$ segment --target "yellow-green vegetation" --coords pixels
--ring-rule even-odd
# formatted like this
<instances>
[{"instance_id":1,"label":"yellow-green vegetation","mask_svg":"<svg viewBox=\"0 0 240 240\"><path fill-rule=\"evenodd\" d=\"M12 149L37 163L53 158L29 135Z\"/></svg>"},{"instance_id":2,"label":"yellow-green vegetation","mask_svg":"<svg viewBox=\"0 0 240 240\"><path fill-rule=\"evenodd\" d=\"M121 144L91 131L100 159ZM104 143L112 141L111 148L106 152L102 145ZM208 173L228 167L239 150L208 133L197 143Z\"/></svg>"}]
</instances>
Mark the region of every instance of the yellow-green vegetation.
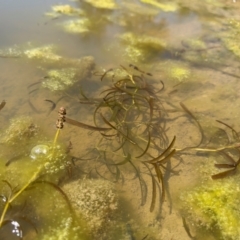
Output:
<instances>
[{"instance_id":1,"label":"yellow-green vegetation","mask_svg":"<svg viewBox=\"0 0 240 240\"><path fill-rule=\"evenodd\" d=\"M75 60L67 59L62 59L64 60L60 63L63 67L64 68L58 69L52 69L46 72L46 76L44 82L43 80L41 84L43 88L46 88L52 91L60 91L67 90L72 87L74 86L81 81L87 80L91 73L95 65L94 60L94 58L90 56L87 56L80 59L73 59ZM66 66L71 66L69 67L65 67Z\"/></svg>"},{"instance_id":2,"label":"yellow-green vegetation","mask_svg":"<svg viewBox=\"0 0 240 240\"><path fill-rule=\"evenodd\" d=\"M170 79L179 81L180 82L184 81L188 79L190 79L189 78L191 74L190 68L183 64L175 62L168 62L164 64L163 65L163 70L167 75Z\"/></svg>"},{"instance_id":3,"label":"yellow-green vegetation","mask_svg":"<svg viewBox=\"0 0 240 240\"><path fill-rule=\"evenodd\" d=\"M52 6L52 11L50 12L45 13L45 15L49 17L56 18L62 15L72 16L76 16L83 15L84 13L81 9L72 7L72 6L65 4L67 5L56 5Z\"/></svg>"},{"instance_id":4,"label":"yellow-green vegetation","mask_svg":"<svg viewBox=\"0 0 240 240\"><path fill-rule=\"evenodd\" d=\"M222 38L225 45L227 49L231 51L232 53L238 57L240 57L240 48L238 38L239 40L240 34L240 21L236 20L233 19L228 22L228 26L227 30L223 36Z\"/></svg>"},{"instance_id":5,"label":"yellow-green vegetation","mask_svg":"<svg viewBox=\"0 0 240 240\"><path fill-rule=\"evenodd\" d=\"M43 87L48 89L52 91L57 91L66 90L71 87L78 81L77 76L77 69L73 68L67 68L63 69L57 69L48 71L46 80L43 81L42 84Z\"/></svg>"},{"instance_id":6,"label":"yellow-green vegetation","mask_svg":"<svg viewBox=\"0 0 240 240\"><path fill-rule=\"evenodd\" d=\"M36 144L37 140L30 142L33 131L29 129L30 118L22 118L13 120L10 126L6 131L5 135L11 135L9 139L5 139L10 145L14 146L14 151L18 151L20 146L16 143L22 144L25 138L29 138L29 143L24 145L27 154L22 155L17 159L5 165L3 158L0 165L0 187L1 191L0 212L0 227L2 231L10 231L8 234L9 238L25 235L29 230L22 229L22 218L33 228L34 239L44 240L45 239L72 239L77 240L82 239L86 239L86 226L80 215L76 217L73 212L70 204L65 194L56 184L61 176L65 173L67 167L69 167L69 162L64 148L56 143L59 135L60 129L57 130L54 141L44 141L40 140L39 145L34 146L30 152L29 148L32 144ZM9 225L9 230L4 225ZM30 129L34 126L31 123ZM38 227L42 228L39 231Z\"/></svg>"},{"instance_id":7,"label":"yellow-green vegetation","mask_svg":"<svg viewBox=\"0 0 240 240\"><path fill-rule=\"evenodd\" d=\"M66 32L73 33L86 33L90 31L91 25L91 21L87 18L83 18L79 19L69 20L67 21L62 23L63 27Z\"/></svg>"},{"instance_id":8,"label":"yellow-green vegetation","mask_svg":"<svg viewBox=\"0 0 240 240\"><path fill-rule=\"evenodd\" d=\"M86 71L85 68L87 69L94 64L94 60L93 57L88 56L78 59L67 58L59 55L55 53L56 49L56 46L52 45L48 45L37 47L35 48L30 45L27 50L24 50L22 55L24 58L24 56L31 60L36 60L42 64L49 66L74 67L75 67L79 69L84 72Z\"/></svg>"},{"instance_id":9,"label":"yellow-green vegetation","mask_svg":"<svg viewBox=\"0 0 240 240\"><path fill-rule=\"evenodd\" d=\"M116 79L123 79L127 77L128 76L125 70L121 68L115 68L117 69L113 69L110 71L103 70L104 74L105 72L104 79L105 80L109 81L109 83L114 80L116 81Z\"/></svg>"},{"instance_id":10,"label":"yellow-green vegetation","mask_svg":"<svg viewBox=\"0 0 240 240\"><path fill-rule=\"evenodd\" d=\"M56 48L52 45L48 45L44 46L35 48L31 48L27 50L26 49L23 53L26 57L30 59L34 59L41 60L47 62L58 62L63 59L62 58L62 57L54 53L55 49Z\"/></svg>"},{"instance_id":11,"label":"yellow-green vegetation","mask_svg":"<svg viewBox=\"0 0 240 240\"><path fill-rule=\"evenodd\" d=\"M78 13L80 13L81 10L73 7L69 5L55 5L51 7L53 8L52 9L54 12L66 15L70 15Z\"/></svg>"},{"instance_id":12,"label":"yellow-green vegetation","mask_svg":"<svg viewBox=\"0 0 240 240\"><path fill-rule=\"evenodd\" d=\"M62 221L58 221L59 223L60 224L50 228L49 227L49 231L45 233L40 236L38 236L34 239L39 240L64 240L68 239L75 240L83 240L90 239L84 235L86 234L83 234L84 230L83 230L86 226L87 225L83 222L81 222L81 225L75 225L73 224L73 220L71 217L67 217L62 219L60 220Z\"/></svg>"},{"instance_id":13,"label":"yellow-green vegetation","mask_svg":"<svg viewBox=\"0 0 240 240\"><path fill-rule=\"evenodd\" d=\"M191 39L186 39L182 41L183 46L190 49L191 50L202 50L207 49L206 43L200 39L189 38Z\"/></svg>"},{"instance_id":14,"label":"yellow-green vegetation","mask_svg":"<svg viewBox=\"0 0 240 240\"><path fill-rule=\"evenodd\" d=\"M113 0L83 0L86 2L92 5L93 7L103 9L114 9L118 8L118 7L115 1Z\"/></svg>"},{"instance_id":15,"label":"yellow-green vegetation","mask_svg":"<svg viewBox=\"0 0 240 240\"><path fill-rule=\"evenodd\" d=\"M12 47L4 49L0 49L0 55L1 57L12 58L10 57L14 58L17 58L22 56L22 52L19 47L20 46L15 45Z\"/></svg>"},{"instance_id":16,"label":"yellow-green vegetation","mask_svg":"<svg viewBox=\"0 0 240 240\"><path fill-rule=\"evenodd\" d=\"M141 0L142 3L146 3L158 8L162 10L162 11L169 12L173 12L177 10L178 9L178 5L176 3L172 2L168 3L170 2L161 3L163 2L160 3L160 1L154 0Z\"/></svg>"},{"instance_id":17,"label":"yellow-green vegetation","mask_svg":"<svg viewBox=\"0 0 240 240\"><path fill-rule=\"evenodd\" d=\"M148 60L148 59L158 55L160 53L165 49L166 49L166 43L165 41L158 38L145 35L137 35L133 33L129 32L126 33L120 36L120 38L122 42L125 46L125 55L135 62Z\"/></svg>"},{"instance_id":18,"label":"yellow-green vegetation","mask_svg":"<svg viewBox=\"0 0 240 240\"><path fill-rule=\"evenodd\" d=\"M121 2L121 6L124 10L125 9L130 12L136 14L148 16L154 16L158 14L159 12L159 10L151 7L145 6L143 6L134 2L127 1L125 2Z\"/></svg>"},{"instance_id":19,"label":"yellow-green vegetation","mask_svg":"<svg viewBox=\"0 0 240 240\"><path fill-rule=\"evenodd\" d=\"M54 64L58 64L56 63L67 65L72 64L76 64L76 60L77 62L79 60L65 58L55 53L57 49L57 47L56 46L52 44L35 47L30 43L25 44L27 45L19 46L14 46L7 49L0 50L0 56L12 58L10 57L21 57L26 58L33 61L38 61L42 63L40 64L45 64L49 65Z\"/></svg>"},{"instance_id":20,"label":"yellow-green vegetation","mask_svg":"<svg viewBox=\"0 0 240 240\"><path fill-rule=\"evenodd\" d=\"M9 126L1 136L0 141L2 143L6 145L13 146L19 146L17 147L27 144L31 139L37 135L38 131L38 126L33 123L33 119L31 117L27 116L20 116L10 120L10 124Z\"/></svg>"},{"instance_id":21,"label":"yellow-green vegetation","mask_svg":"<svg viewBox=\"0 0 240 240\"><path fill-rule=\"evenodd\" d=\"M239 207L240 203L240 194L239 179L238 175L233 177L209 182L197 187L191 191L183 193L181 197L184 204L184 209L186 212L186 216L191 225L198 228L204 227L211 232L215 231L216 235L221 235L221 239L228 240L240 240L240 230L239 226L240 218L240 211Z\"/></svg>"}]
</instances>

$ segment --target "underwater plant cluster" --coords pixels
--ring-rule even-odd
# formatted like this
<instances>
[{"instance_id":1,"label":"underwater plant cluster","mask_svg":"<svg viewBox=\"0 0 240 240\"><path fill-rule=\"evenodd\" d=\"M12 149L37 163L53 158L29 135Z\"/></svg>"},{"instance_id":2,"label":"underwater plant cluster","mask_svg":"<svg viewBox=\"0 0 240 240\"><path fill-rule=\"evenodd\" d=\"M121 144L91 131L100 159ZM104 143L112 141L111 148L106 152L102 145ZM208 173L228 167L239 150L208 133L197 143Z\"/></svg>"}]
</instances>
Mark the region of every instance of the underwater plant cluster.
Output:
<instances>
[{"instance_id":1,"label":"underwater plant cluster","mask_svg":"<svg viewBox=\"0 0 240 240\"><path fill-rule=\"evenodd\" d=\"M238 77L239 46L238 41L240 25L237 1L195 1L175 0L170 2L153 0L127 1L100 0L81 0L52 6L51 11L45 13L44 23L38 26L49 28L57 26L58 35L82 46L75 48L67 44L68 57L63 49L55 44L30 43L8 47L0 50L0 60L25 65L32 69L38 80L28 79L23 83L26 94L14 105L10 97L0 103L0 118L3 123L0 134L1 153L0 172L0 239L48 240L71 239L97 239L101 240L118 239L170 239L209 239L235 240L240 239L239 188L240 136L236 126L239 118L237 100L239 96ZM9 89L3 79L3 90Z\"/></svg>"}]
</instances>

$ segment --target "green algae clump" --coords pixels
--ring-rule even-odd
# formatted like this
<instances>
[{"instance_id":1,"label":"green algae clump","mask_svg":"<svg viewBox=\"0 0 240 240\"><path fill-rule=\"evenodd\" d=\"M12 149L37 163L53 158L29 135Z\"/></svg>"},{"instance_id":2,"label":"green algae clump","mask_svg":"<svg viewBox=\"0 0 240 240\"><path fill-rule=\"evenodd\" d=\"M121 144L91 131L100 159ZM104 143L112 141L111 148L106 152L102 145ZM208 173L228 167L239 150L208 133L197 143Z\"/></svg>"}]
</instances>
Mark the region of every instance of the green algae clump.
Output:
<instances>
[{"instance_id":1,"label":"green algae clump","mask_svg":"<svg viewBox=\"0 0 240 240\"><path fill-rule=\"evenodd\" d=\"M227 31L224 35L222 39L223 39L223 42L227 49L232 52L232 53L238 57L240 57L240 48L238 38L239 40L240 34L240 21L235 20L231 20L228 22L228 26Z\"/></svg>"},{"instance_id":2,"label":"green algae clump","mask_svg":"<svg viewBox=\"0 0 240 240\"><path fill-rule=\"evenodd\" d=\"M193 190L182 194L181 198L184 204L184 210L186 214L188 220L191 224L197 228L204 228L211 231L215 231L217 235L220 235L222 240L236 240L240 239L240 230L239 226L240 218L240 193L239 178L235 177L211 182L207 184L197 187Z\"/></svg>"},{"instance_id":3,"label":"green algae clump","mask_svg":"<svg viewBox=\"0 0 240 240\"><path fill-rule=\"evenodd\" d=\"M45 232L44 235L36 239L39 240L64 240L68 239L75 240L84 240L88 239L85 235L82 230L86 224L81 221L79 225L78 226L74 226L73 223L73 219L70 217L66 217L61 220L60 224L55 227L50 228L49 231Z\"/></svg>"},{"instance_id":4,"label":"green algae clump","mask_svg":"<svg viewBox=\"0 0 240 240\"><path fill-rule=\"evenodd\" d=\"M114 9L118 8L118 7L115 1L113 0L83 0L86 2L92 5L93 7L103 9Z\"/></svg>"},{"instance_id":5,"label":"green algae clump","mask_svg":"<svg viewBox=\"0 0 240 240\"><path fill-rule=\"evenodd\" d=\"M154 16L158 14L159 12L159 10L151 7L145 6L143 6L139 4L132 2L121 2L121 6L123 9L128 11L134 14L136 14L144 16Z\"/></svg>"},{"instance_id":6,"label":"green algae clump","mask_svg":"<svg viewBox=\"0 0 240 240\"><path fill-rule=\"evenodd\" d=\"M48 71L46 80L42 82L42 84L43 88L47 88L52 91L60 91L65 90L73 86L77 81L77 73L76 75L77 70L74 68L66 68L64 69L55 69Z\"/></svg>"},{"instance_id":7,"label":"green algae clump","mask_svg":"<svg viewBox=\"0 0 240 240\"><path fill-rule=\"evenodd\" d=\"M164 3L160 3L159 1L153 0L141 0L142 3L146 3L158 8L162 10L162 11L169 12L173 12L177 10L178 8L179 7L175 4L177 3L168 3L170 2Z\"/></svg>"},{"instance_id":8,"label":"green algae clump","mask_svg":"<svg viewBox=\"0 0 240 240\"><path fill-rule=\"evenodd\" d=\"M53 92L62 91L63 91L67 90L71 88L81 81L88 79L95 65L94 60L94 58L90 56L87 56L80 59L75 59L71 61L66 60L65 62L62 62L62 68L60 69L57 68L47 71L46 76L44 80L41 84L43 88L46 88ZM68 65L72 66L74 67L64 67Z\"/></svg>"},{"instance_id":9,"label":"green algae clump","mask_svg":"<svg viewBox=\"0 0 240 240\"><path fill-rule=\"evenodd\" d=\"M129 32L120 36L120 38L122 42L125 46L125 55L131 59L131 60L136 62L141 61L145 61L155 56L160 52L161 52L166 49L166 42L163 41L158 38L150 36L145 35L141 36Z\"/></svg>"},{"instance_id":10,"label":"green algae clump","mask_svg":"<svg viewBox=\"0 0 240 240\"><path fill-rule=\"evenodd\" d=\"M182 45L188 49L193 50L206 50L207 48L207 46L205 42L200 39L199 39L189 38L191 39L186 39L182 41Z\"/></svg>"},{"instance_id":11,"label":"green algae clump","mask_svg":"<svg viewBox=\"0 0 240 240\"><path fill-rule=\"evenodd\" d=\"M166 73L167 77L173 80L177 80L178 82L182 82L190 78L191 74L191 71L189 67L185 64L180 63L172 61L161 64L163 65L162 66L163 70Z\"/></svg>"},{"instance_id":12,"label":"green algae clump","mask_svg":"<svg viewBox=\"0 0 240 240\"><path fill-rule=\"evenodd\" d=\"M79 12L81 10L79 9L73 8L72 6L68 5L55 5L53 6L52 7L53 11L57 13L60 13L66 15L71 15Z\"/></svg>"},{"instance_id":13,"label":"green algae clump","mask_svg":"<svg viewBox=\"0 0 240 240\"><path fill-rule=\"evenodd\" d=\"M10 120L10 125L1 136L0 141L0 142L10 146L18 146L26 144L29 140L36 136L38 132L38 127L33 122L32 118L28 116L20 116Z\"/></svg>"},{"instance_id":14,"label":"green algae clump","mask_svg":"<svg viewBox=\"0 0 240 240\"><path fill-rule=\"evenodd\" d=\"M51 17L56 18L62 15L73 16L78 15L82 15L83 13L83 11L81 9L75 8L67 4L65 5L56 5L52 6L52 12L49 12L45 13L45 15Z\"/></svg>"},{"instance_id":15,"label":"green algae clump","mask_svg":"<svg viewBox=\"0 0 240 240\"><path fill-rule=\"evenodd\" d=\"M87 18L83 18L79 19L69 20L61 24L66 32L73 33L86 33L90 31L91 25L91 21Z\"/></svg>"},{"instance_id":16,"label":"green algae clump","mask_svg":"<svg viewBox=\"0 0 240 240\"><path fill-rule=\"evenodd\" d=\"M176 79L180 81L182 81L186 79L190 76L190 71L188 69L180 67L173 67L171 72L171 76Z\"/></svg>"},{"instance_id":17,"label":"green algae clump","mask_svg":"<svg viewBox=\"0 0 240 240\"><path fill-rule=\"evenodd\" d=\"M34 48L29 49L24 51L23 53L27 58L32 59L43 60L49 62L57 62L61 60L62 58L62 57L54 53L55 47L52 45L47 45L45 46Z\"/></svg>"}]
</instances>

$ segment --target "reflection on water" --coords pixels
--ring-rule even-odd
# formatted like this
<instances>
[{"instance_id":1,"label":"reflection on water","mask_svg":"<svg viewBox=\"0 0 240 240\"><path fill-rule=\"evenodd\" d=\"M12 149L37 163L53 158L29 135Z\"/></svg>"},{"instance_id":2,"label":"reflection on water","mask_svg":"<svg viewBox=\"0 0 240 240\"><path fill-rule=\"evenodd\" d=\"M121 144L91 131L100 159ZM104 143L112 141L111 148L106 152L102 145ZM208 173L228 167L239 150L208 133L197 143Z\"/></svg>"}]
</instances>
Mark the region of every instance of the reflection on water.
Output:
<instances>
[{"instance_id":1,"label":"reflection on water","mask_svg":"<svg viewBox=\"0 0 240 240\"><path fill-rule=\"evenodd\" d=\"M0 224L1 239L21 239L21 234L27 239L209 239L240 239L239 226L240 214L238 210L240 193L238 185L239 145L238 121L239 117L239 71L238 60L240 53L239 48L240 20L238 16L240 5L237 1L194 1L176 0L169 3L152 0L128 1L64 1L61 6L57 1L1 1L0 22L1 37L0 50L0 101L5 100L7 105L0 110L1 130L0 141L1 145ZM32 149L36 150L37 145L45 148L38 153L42 157L32 161L30 154ZM63 129L56 132L55 121L65 121ZM57 112L62 105L66 108L67 116Z\"/></svg>"}]
</instances>

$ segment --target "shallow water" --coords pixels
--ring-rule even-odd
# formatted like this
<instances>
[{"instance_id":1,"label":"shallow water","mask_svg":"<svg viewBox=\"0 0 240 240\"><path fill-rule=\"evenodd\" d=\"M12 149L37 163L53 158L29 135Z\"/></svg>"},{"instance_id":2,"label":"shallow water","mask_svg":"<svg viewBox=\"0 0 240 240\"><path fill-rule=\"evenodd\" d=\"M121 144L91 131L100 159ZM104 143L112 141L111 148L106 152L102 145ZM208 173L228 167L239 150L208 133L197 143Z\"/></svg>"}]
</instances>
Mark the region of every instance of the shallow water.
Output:
<instances>
[{"instance_id":1,"label":"shallow water","mask_svg":"<svg viewBox=\"0 0 240 240\"><path fill-rule=\"evenodd\" d=\"M36 145L47 143L51 145L56 133L55 122L58 117L57 111L60 106L67 108L67 117L93 126L96 122L98 127L111 127L99 113L109 117L108 106L100 107L94 124L94 109L107 92L100 93L113 85L119 77L111 75L104 77L100 73L112 68L126 68L127 74L143 77L157 91L164 87L157 95L156 104L151 110L151 102L144 102L149 96L143 91L140 96L123 92L121 94L140 98L139 106L133 109L131 114L124 112L129 118L126 127L116 134L105 138L99 132L77 127L66 123L58 139L62 148L72 145L70 154L76 161L71 170L71 179L62 172L48 179L64 188L69 196L75 195L69 189L84 178L106 178L114 183L110 186L100 185L118 196L118 210L105 208L111 212L103 217L110 223L108 227L104 224L99 227L85 226L84 217L79 220L86 232L75 236L74 231L64 238L64 233L59 233L65 240L80 237L84 239L142 239L187 240L192 234L197 239L240 239L239 227L226 228L224 223L216 209L210 209L214 214L202 213L208 206L201 208L186 193L204 185L215 186L215 181L222 181L223 186L234 185L238 178L238 173L225 179L212 180L211 175L227 170L214 168L215 163L231 164L239 159L238 138L240 76L239 65L240 49L238 41L240 33L240 20L238 14L240 7L239 1L191 1L177 0L172 3L170 11L164 6L145 4L135 1L116 1L118 8L113 10L101 9L83 1L62 1L84 12L63 14L53 17L45 15L58 1L0 1L0 29L1 33L0 52L0 100L6 100L6 106L0 111L2 152L1 179L14 182L21 177L20 185L28 180L20 175L33 169L33 163L27 164L27 153ZM46 187L39 192L32 194L33 204L26 207L32 210L30 217L38 218L33 221L40 233L38 239L45 239L52 230L44 225L43 221L49 221L51 226L57 225L64 229L63 221L72 217L68 209L59 204L63 212L54 209L53 223L43 205L37 202L37 198L42 196L46 204L54 208L52 202L58 193L49 197L50 191ZM10 125L10 119L24 115L31 116L33 123L39 126L41 134L35 139L24 143L6 145L5 129ZM161 201L161 181L158 188L155 207L149 212L152 202L152 181L158 182L158 175L154 173L154 168L149 172L145 161L156 158L169 146L175 135L177 139L171 149L176 149L175 153L162 167L166 195L163 205ZM47 82L51 75L51 70L74 68L80 80L73 86L63 91L52 91L43 87L42 82ZM88 19L87 31L80 33L72 33L64 30L63 23L73 20ZM51 54L39 57L32 58L27 55L27 50L54 44ZM89 71L83 76L84 69L75 60L86 56L92 56L95 63L84 61ZM159 126L162 130L160 138L155 136L159 129L147 133L140 126L144 126L149 120L153 127ZM27 239L35 239L36 233L24 225L23 232ZM240 214L236 211L227 214L233 217L231 226L240 219ZM110 122L115 125L114 118L118 115L118 110L113 110ZM8 168L4 165L8 160L19 155L16 162L12 161ZM18 208L24 200L23 195L16 204ZM90 104L79 104L79 98L88 102ZM126 98L127 107L134 105L134 99L130 104ZM10 230L2 229L5 238ZM114 199L114 204L107 198L106 205L116 204ZM56 108L51 112L52 102L56 103ZM149 137L152 141L148 150L147 144ZM6 186L2 183L1 188L5 194ZM57 56L61 56L60 60L51 60ZM100 191L97 187L91 196ZM11 176L8 180L6 176L9 170ZM152 110L153 118L147 119ZM133 69L129 64L136 66L139 70ZM16 171L21 167L21 161L23 166L20 172ZM191 210L187 209L187 204L191 205ZM72 196L79 199L83 196ZM182 216L187 223L183 224ZM121 147L120 139L124 139ZM120 166L113 169L112 165ZM132 90L132 85L126 87Z\"/></svg>"}]
</instances>

